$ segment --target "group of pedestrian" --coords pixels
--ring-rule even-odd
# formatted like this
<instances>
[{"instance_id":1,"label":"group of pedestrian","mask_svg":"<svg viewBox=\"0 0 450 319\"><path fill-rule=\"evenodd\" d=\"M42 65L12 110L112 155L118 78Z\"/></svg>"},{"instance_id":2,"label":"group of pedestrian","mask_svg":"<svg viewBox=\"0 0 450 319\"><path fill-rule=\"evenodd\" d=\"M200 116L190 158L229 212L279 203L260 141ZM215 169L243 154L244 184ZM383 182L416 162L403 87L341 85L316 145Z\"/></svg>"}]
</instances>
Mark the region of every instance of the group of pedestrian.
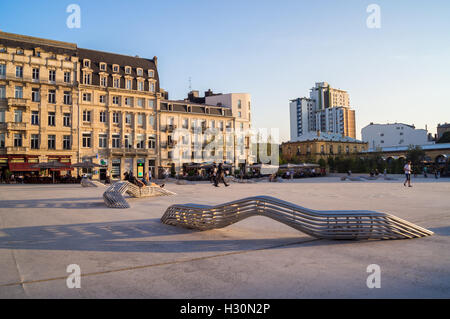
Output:
<instances>
[{"instance_id":1,"label":"group of pedestrian","mask_svg":"<svg viewBox=\"0 0 450 319\"><path fill-rule=\"evenodd\" d=\"M404 170L406 178L404 184L405 188L406 186L407 183L408 185L408 187L412 187L411 184L411 177L412 167L412 163L413 162L409 161L405 164L404 169ZM440 174L440 172L438 168L436 166L434 169L434 175L436 179L438 179ZM425 166L423 170L424 177L427 178L428 174L428 168Z\"/></svg>"}]
</instances>

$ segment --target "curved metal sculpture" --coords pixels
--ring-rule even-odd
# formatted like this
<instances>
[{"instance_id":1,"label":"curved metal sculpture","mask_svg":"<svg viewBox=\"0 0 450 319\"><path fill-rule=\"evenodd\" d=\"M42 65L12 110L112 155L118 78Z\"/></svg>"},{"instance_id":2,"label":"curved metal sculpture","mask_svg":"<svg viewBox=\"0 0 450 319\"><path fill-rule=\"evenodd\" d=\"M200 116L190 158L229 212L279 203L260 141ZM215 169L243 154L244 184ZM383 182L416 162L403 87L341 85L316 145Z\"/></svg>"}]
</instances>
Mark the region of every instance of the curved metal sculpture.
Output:
<instances>
[{"instance_id":1,"label":"curved metal sculpture","mask_svg":"<svg viewBox=\"0 0 450 319\"><path fill-rule=\"evenodd\" d=\"M214 206L208 206L191 204L170 206L160 220L165 224L200 230L206 230L222 228L252 216L265 216L278 221L316 238L337 240L338 239L405 239L431 236L433 232L392 215L373 211L319 211L306 208L268 196L256 196Z\"/></svg>"},{"instance_id":2,"label":"curved metal sculpture","mask_svg":"<svg viewBox=\"0 0 450 319\"><path fill-rule=\"evenodd\" d=\"M175 193L162 188L158 186L151 186L139 187L126 181L121 181L113 184L109 187L106 190L103 194L103 198L106 205L111 208L128 208L130 207L124 196L125 192L126 193L133 197L138 198L144 197L163 196L175 195Z\"/></svg>"},{"instance_id":3,"label":"curved metal sculpture","mask_svg":"<svg viewBox=\"0 0 450 319\"><path fill-rule=\"evenodd\" d=\"M80 183L82 187L94 187L105 186L105 185L99 182L95 181L93 181L85 177L83 177Z\"/></svg>"}]
</instances>

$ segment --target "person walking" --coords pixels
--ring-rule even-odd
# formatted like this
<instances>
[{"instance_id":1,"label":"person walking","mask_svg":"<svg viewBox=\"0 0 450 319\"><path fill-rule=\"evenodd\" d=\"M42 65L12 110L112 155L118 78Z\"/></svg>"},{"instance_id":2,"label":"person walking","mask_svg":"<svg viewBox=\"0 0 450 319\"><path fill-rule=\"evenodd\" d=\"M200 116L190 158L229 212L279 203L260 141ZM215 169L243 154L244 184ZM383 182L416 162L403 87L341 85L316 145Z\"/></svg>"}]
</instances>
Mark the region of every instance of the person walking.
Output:
<instances>
[{"instance_id":1,"label":"person walking","mask_svg":"<svg viewBox=\"0 0 450 319\"><path fill-rule=\"evenodd\" d=\"M217 187L219 187L218 183L223 182L226 187L230 186L227 184L224 177L225 177L224 168L223 170L223 165L224 164L220 163L217 170L217 173L214 186Z\"/></svg>"},{"instance_id":2,"label":"person walking","mask_svg":"<svg viewBox=\"0 0 450 319\"><path fill-rule=\"evenodd\" d=\"M216 183L217 173L217 165L214 163L213 167L211 171L211 178L210 182L215 184Z\"/></svg>"},{"instance_id":3,"label":"person walking","mask_svg":"<svg viewBox=\"0 0 450 319\"><path fill-rule=\"evenodd\" d=\"M407 183L408 183L408 187L412 187L410 182L411 180L411 169L412 171L411 161L408 161L406 165L405 163L404 170L406 178L404 184L405 188Z\"/></svg>"}]
</instances>

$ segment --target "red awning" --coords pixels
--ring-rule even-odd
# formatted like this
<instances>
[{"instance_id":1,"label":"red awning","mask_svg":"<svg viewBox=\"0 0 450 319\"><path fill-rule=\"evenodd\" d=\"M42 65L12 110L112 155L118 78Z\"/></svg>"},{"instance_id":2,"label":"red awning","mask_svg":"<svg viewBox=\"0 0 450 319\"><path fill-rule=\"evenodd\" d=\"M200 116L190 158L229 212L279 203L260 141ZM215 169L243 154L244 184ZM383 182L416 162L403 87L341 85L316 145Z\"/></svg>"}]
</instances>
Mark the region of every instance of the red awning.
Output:
<instances>
[{"instance_id":1,"label":"red awning","mask_svg":"<svg viewBox=\"0 0 450 319\"><path fill-rule=\"evenodd\" d=\"M51 171L70 171L75 170L71 167L66 167L68 168L55 168L49 170Z\"/></svg>"},{"instance_id":2,"label":"red awning","mask_svg":"<svg viewBox=\"0 0 450 319\"><path fill-rule=\"evenodd\" d=\"M37 163L9 163L9 170L13 172L16 171L22 172L27 171L39 171L39 168L32 168L31 166Z\"/></svg>"}]
</instances>

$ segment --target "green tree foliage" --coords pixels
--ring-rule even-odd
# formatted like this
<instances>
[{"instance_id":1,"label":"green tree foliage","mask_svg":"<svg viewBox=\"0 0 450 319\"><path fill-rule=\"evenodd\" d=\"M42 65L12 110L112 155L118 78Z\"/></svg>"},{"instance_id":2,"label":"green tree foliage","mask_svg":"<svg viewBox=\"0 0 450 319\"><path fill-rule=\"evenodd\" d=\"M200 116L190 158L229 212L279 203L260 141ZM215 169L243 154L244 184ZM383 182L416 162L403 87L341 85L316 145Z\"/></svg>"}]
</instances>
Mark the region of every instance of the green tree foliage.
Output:
<instances>
[{"instance_id":1,"label":"green tree foliage","mask_svg":"<svg viewBox=\"0 0 450 319\"><path fill-rule=\"evenodd\" d=\"M410 145L406 155L407 161L411 161L412 162L413 170L414 173L418 173L422 171L423 166L422 161L424 160L425 156L425 151L419 146L414 146Z\"/></svg>"},{"instance_id":2,"label":"green tree foliage","mask_svg":"<svg viewBox=\"0 0 450 319\"><path fill-rule=\"evenodd\" d=\"M450 143L450 132L444 132L444 133L436 143Z\"/></svg>"}]
</instances>

